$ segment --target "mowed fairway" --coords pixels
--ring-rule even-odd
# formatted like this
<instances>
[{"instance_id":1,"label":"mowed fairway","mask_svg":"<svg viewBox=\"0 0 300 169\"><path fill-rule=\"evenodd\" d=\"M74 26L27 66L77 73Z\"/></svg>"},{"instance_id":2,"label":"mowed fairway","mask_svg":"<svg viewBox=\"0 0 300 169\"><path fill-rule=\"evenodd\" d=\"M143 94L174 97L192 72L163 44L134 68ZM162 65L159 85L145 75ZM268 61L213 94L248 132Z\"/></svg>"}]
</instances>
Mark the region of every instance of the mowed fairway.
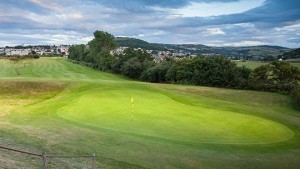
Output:
<instances>
[{"instance_id":1,"label":"mowed fairway","mask_svg":"<svg viewBox=\"0 0 300 169\"><path fill-rule=\"evenodd\" d=\"M27 60L19 63L15 63L5 60L0 60L0 129L0 145L36 152L46 152L50 154L97 154L97 167L102 168L266 168L297 168L300 164L300 112L293 105L290 98L282 94L203 87L145 83L129 80L121 76L98 71L79 65L75 65L62 58L42 58L37 60ZM40 168L40 161L0 150L0 165L9 168ZM53 168L85 168L70 161L56 161L51 163Z\"/></svg>"}]
</instances>

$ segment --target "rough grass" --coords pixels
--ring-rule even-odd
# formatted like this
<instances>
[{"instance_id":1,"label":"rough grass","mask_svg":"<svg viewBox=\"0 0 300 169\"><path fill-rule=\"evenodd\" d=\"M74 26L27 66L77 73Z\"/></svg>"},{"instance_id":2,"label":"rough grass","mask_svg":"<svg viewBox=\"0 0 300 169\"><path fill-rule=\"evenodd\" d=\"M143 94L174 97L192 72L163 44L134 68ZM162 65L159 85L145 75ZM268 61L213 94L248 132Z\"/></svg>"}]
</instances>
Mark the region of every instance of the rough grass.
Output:
<instances>
[{"instance_id":1,"label":"rough grass","mask_svg":"<svg viewBox=\"0 0 300 169\"><path fill-rule=\"evenodd\" d=\"M290 98L281 94L216 88L143 83L127 80L119 76L97 71L78 65L72 64L62 58L43 58L32 62L22 70L20 76L10 72L23 63L15 64L1 59L0 64L5 66L5 71L0 70L0 99L2 116L0 116L0 144L35 152L39 151L54 154L68 155L97 153L97 166L104 168L267 168L298 168L300 161L300 112L292 107ZM39 161L22 156L0 150L0 165L9 168L39 168ZM89 163L80 159L71 161L52 161L52 168L83 168L81 163ZM132 114L131 97L134 97L134 110Z\"/></svg>"}]
</instances>

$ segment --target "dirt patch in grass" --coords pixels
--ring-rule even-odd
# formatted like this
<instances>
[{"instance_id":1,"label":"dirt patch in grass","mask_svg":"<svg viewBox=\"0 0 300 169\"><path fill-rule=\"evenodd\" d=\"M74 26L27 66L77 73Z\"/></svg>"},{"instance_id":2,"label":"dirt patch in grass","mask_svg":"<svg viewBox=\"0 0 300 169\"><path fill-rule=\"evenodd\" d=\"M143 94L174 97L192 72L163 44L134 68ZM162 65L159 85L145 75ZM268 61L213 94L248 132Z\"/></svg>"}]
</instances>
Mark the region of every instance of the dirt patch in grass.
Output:
<instances>
[{"instance_id":1,"label":"dirt patch in grass","mask_svg":"<svg viewBox=\"0 0 300 169\"><path fill-rule=\"evenodd\" d=\"M0 81L0 89L1 87L0 94L0 99L3 98L8 99L6 98L17 99L38 98L45 98L50 97L57 94L63 90L66 86L66 84L61 82L46 82L26 81Z\"/></svg>"},{"instance_id":2,"label":"dirt patch in grass","mask_svg":"<svg viewBox=\"0 0 300 169\"><path fill-rule=\"evenodd\" d=\"M9 122L7 116L8 115L13 111L24 106L38 102L44 100L51 98L55 96L64 90L66 86L66 84L61 82L42 82L20 81L0 81L0 126L9 124Z\"/></svg>"}]
</instances>

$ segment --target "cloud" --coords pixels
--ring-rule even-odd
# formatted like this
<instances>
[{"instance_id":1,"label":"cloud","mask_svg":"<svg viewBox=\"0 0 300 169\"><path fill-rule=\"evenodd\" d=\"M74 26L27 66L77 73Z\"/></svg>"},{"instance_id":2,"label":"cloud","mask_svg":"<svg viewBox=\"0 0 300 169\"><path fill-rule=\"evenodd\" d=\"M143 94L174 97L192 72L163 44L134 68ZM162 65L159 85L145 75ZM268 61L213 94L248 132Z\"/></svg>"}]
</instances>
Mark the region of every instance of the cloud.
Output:
<instances>
[{"instance_id":1,"label":"cloud","mask_svg":"<svg viewBox=\"0 0 300 169\"><path fill-rule=\"evenodd\" d=\"M300 8L298 0L255 0L251 1L241 0L151 0L130 0L130 1L118 0L23 0L17 3L13 0L2 0L0 6L0 35L1 41L7 44L24 43L32 44L59 43L85 43L91 38L92 34L95 30L102 30L107 31L117 36L127 36L139 38L150 42L163 43L196 43L228 46L264 44L279 45L291 47L300 47L300 42L293 37L300 35Z\"/></svg>"},{"instance_id":2,"label":"cloud","mask_svg":"<svg viewBox=\"0 0 300 169\"><path fill-rule=\"evenodd\" d=\"M290 38L287 40L289 43L293 43L300 44L300 38L296 37L292 38Z\"/></svg>"},{"instance_id":3,"label":"cloud","mask_svg":"<svg viewBox=\"0 0 300 169\"><path fill-rule=\"evenodd\" d=\"M178 15L184 17L205 17L223 15L233 14L237 13L241 13L260 6L263 5L264 0L252 0L254 1L240 0L242 1L230 2L231 3L225 2L209 2L211 3L203 2L192 2L188 4L188 5L181 8L175 9L170 9L170 12L175 15ZM165 10L164 8L160 10Z\"/></svg>"},{"instance_id":4,"label":"cloud","mask_svg":"<svg viewBox=\"0 0 300 169\"><path fill-rule=\"evenodd\" d=\"M214 35L225 35L225 32L219 28L208 28L206 31L206 33Z\"/></svg>"},{"instance_id":5,"label":"cloud","mask_svg":"<svg viewBox=\"0 0 300 169\"><path fill-rule=\"evenodd\" d=\"M135 11L145 10L145 7L152 7L156 6L157 7L161 7L166 8L164 7L171 8L181 8L181 7L189 5L191 3L205 3L224 2L235 2L240 0L132 0L128 1L120 0L95 0L92 2L103 4L110 7L123 8L130 9L132 12Z\"/></svg>"},{"instance_id":6,"label":"cloud","mask_svg":"<svg viewBox=\"0 0 300 169\"><path fill-rule=\"evenodd\" d=\"M22 35L15 33L0 33L0 38L2 42L0 45L5 46L8 44L13 44L18 45L23 44L30 45L49 44L53 45L58 44L86 44L88 41L92 40L93 36L87 36L84 34L80 34L75 32L67 31L63 32L59 31L46 31L34 34L30 33L23 33ZM26 39L26 44L25 42Z\"/></svg>"},{"instance_id":7,"label":"cloud","mask_svg":"<svg viewBox=\"0 0 300 169\"><path fill-rule=\"evenodd\" d=\"M275 28L276 31L280 32L284 31L285 32L294 32L300 30L300 23L296 23L292 25L289 25L281 27Z\"/></svg>"},{"instance_id":8,"label":"cloud","mask_svg":"<svg viewBox=\"0 0 300 169\"><path fill-rule=\"evenodd\" d=\"M57 12L61 12L62 10L62 8L59 4L52 1L46 0L28 0L31 2L40 6L44 8L49 8L47 9L55 10Z\"/></svg>"},{"instance_id":9,"label":"cloud","mask_svg":"<svg viewBox=\"0 0 300 169\"><path fill-rule=\"evenodd\" d=\"M207 45L214 46L231 46L235 47L240 46L253 46L264 45L268 45L268 43L259 41L247 41L233 42L229 43L227 42L220 41L216 43L209 44Z\"/></svg>"}]
</instances>

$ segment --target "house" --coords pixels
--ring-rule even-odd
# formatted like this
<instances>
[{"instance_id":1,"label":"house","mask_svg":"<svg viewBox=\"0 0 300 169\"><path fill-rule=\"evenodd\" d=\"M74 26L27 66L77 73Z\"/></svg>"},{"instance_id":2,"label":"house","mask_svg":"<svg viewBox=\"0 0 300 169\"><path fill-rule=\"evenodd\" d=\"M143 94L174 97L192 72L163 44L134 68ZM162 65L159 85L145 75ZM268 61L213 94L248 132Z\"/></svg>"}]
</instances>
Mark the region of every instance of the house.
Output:
<instances>
[{"instance_id":1,"label":"house","mask_svg":"<svg viewBox=\"0 0 300 169\"><path fill-rule=\"evenodd\" d=\"M29 55L30 51L31 50L25 49L6 49L5 52L6 56L17 55L24 56L25 55Z\"/></svg>"},{"instance_id":2,"label":"house","mask_svg":"<svg viewBox=\"0 0 300 169\"><path fill-rule=\"evenodd\" d=\"M124 53L124 50L128 48L129 47L120 47L116 49L115 49L110 52L110 54L115 55L119 55Z\"/></svg>"}]
</instances>

